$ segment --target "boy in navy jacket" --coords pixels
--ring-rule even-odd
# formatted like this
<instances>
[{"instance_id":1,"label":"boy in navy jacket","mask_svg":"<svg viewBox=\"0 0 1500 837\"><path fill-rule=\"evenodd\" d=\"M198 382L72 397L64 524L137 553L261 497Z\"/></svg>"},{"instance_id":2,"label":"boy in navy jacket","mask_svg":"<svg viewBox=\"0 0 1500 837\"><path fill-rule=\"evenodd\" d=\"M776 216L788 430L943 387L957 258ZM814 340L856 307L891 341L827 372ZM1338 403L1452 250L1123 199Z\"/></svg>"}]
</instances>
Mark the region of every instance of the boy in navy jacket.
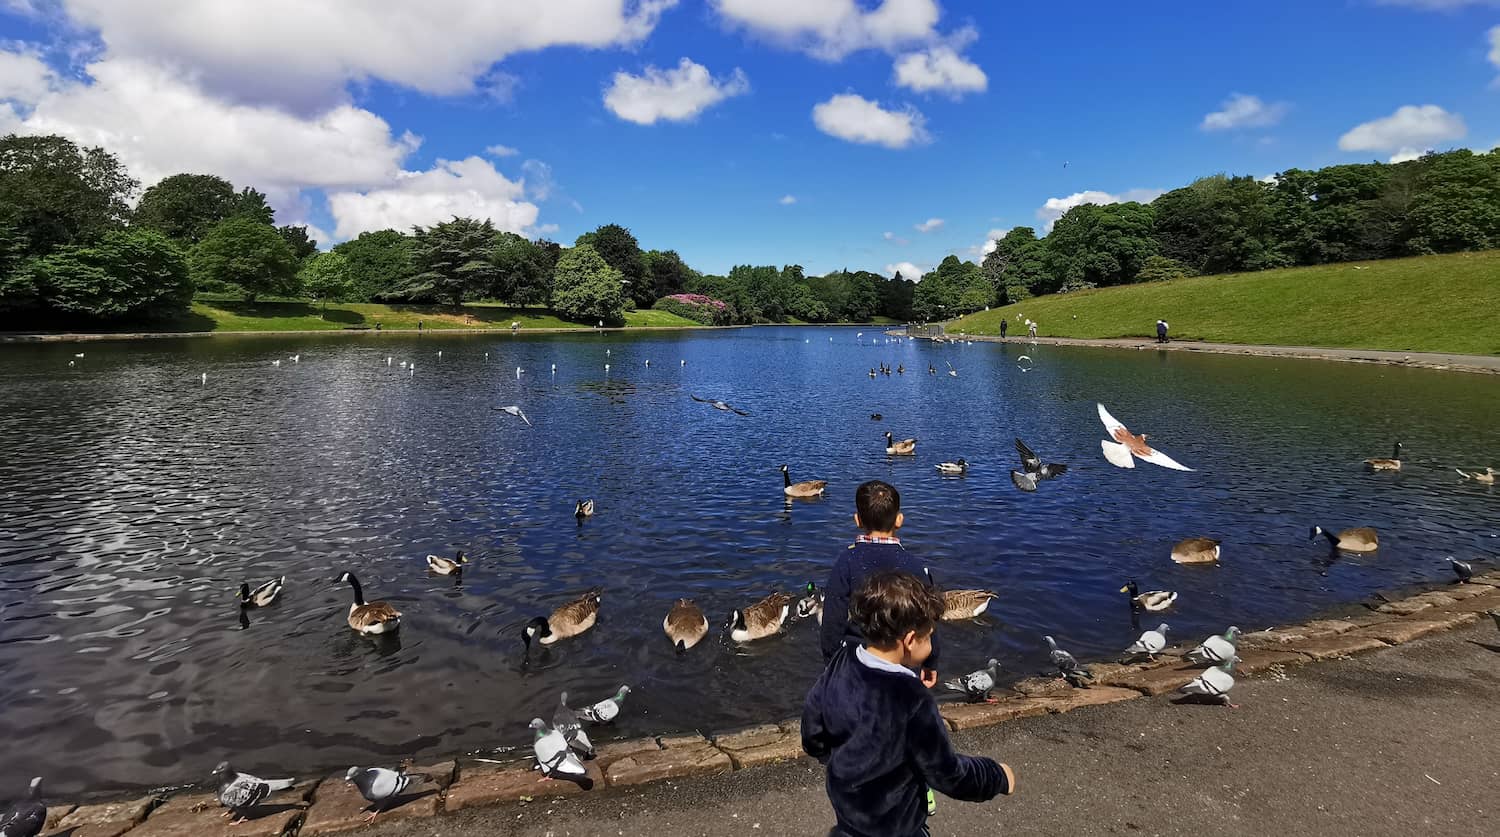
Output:
<instances>
[{"instance_id":1,"label":"boy in navy jacket","mask_svg":"<svg viewBox=\"0 0 1500 837\"><path fill-rule=\"evenodd\" d=\"M935 700L912 671L930 653L932 632L945 607L941 595L924 581L903 572L887 571L874 574L853 596L850 616L864 636L863 644L842 646L807 695L801 724L803 749L826 765L826 789L838 822L830 837L917 837L927 834L927 787L962 801L982 802L1015 791L1015 776L1009 767L987 758L960 755L954 752Z\"/></svg>"},{"instance_id":2,"label":"boy in navy jacket","mask_svg":"<svg viewBox=\"0 0 1500 837\"><path fill-rule=\"evenodd\" d=\"M825 587L824 609L821 630L821 648L825 662L832 660L841 647L847 644L856 646L864 639L857 626L848 618L852 592L874 573L887 570L898 570L919 577L931 585L932 580L925 565L905 550L896 534L904 523L899 492L886 482L876 480L864 483L857 488L855 523L862 531L856 542L837 558ZM939 649L933 637L931 652L923 664L920 679L929 689L936 685L938 678Z\"/></svg>"}]
</instances>

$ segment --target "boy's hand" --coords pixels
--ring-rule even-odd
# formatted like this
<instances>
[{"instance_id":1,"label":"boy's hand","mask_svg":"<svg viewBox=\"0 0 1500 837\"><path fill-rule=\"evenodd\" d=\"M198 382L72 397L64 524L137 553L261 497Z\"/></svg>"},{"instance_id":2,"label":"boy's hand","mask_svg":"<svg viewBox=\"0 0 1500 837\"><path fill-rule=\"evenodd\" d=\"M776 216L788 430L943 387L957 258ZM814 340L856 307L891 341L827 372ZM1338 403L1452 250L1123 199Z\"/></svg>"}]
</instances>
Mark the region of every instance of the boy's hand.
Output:
<instances>
[{"instance_id":1,"label":"boy's hand","mask_svg":"<svg viewBox=\"0 0 1500 837\"><path fill-rule=\"evenodd\" d=\"M924 686L929 689L935 688L938 682L939 675L937 671L931 669L923 668L920 671L920 679Z\"/></svg>"}]
</instances>

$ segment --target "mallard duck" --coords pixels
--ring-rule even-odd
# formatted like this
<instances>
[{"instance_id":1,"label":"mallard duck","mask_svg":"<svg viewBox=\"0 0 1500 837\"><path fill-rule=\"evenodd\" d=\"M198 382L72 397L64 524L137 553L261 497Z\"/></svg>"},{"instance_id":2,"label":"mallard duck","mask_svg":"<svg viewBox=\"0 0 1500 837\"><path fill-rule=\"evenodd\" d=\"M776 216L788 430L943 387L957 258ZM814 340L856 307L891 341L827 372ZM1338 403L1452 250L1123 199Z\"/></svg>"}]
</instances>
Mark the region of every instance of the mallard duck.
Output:
<instances>
[{"instance_id":1,"label":"mallard duck","mask_svg":"<svg viewBox=\"0 0 1500 837\"><path fill-rule=\"evenodd\" d=\"M998 594L989 590L971 589L967 590L943 590L945 606L941 619L951 621L972 619L984 613L992 600L998 598Z\"/></svg>"},{"instance_id":2,"label":"mallard duck","mask_svg":"<svg viewBox=\"0 0 1500 837\"><path fill-rule=\"evenodd\" d=\"M967 473L968 467L968 463L963 458L959 458L956 462L947 462L939 463L936 467L939 472L946 475L963 475Z\"/></svg>"},{"instance_id":3,"label":"mallard duck","mask_svg":"<svg viewBox=\"0 0 1500 837\"><path fill-rule=\"evenodd\" d=\"M746 642L765 638L778 634L790 613L792 597L782 592L774 592L750 607L732 612L727 626L732 639L737 642Z\"/></svg>"},{"instance_id":4,"label":"mallard duck","mask_svg":"<svg viewBox=\"0 0 1500 837\"><path fill-rule=\"evenodd\" d=\"M795 611L796 618L800 620L815 616L819 624L822 624L825 594L812 582L808 582L803 597L798 600Z\"/></svg>"},{"instance_id":5,"label":"mallard duck","mask_svg":"<svg viewBox=\"0 0 1500 837\"><path fill-rule=\"evenodd\" d=\"M1233 657L1236 652L1236 642L1240 632L1239 628L1231 625L1222 636L1216 635L1208 637L1198 646L1187 653L1186 657L1188 661L1195 663L1208 663L1219 664Z\"/></svg>"},{"instance_id":6,"label":"mallard duck","mask_svg":"<svg viewBox=\"0 0 1500 837\"><path fill-rule=\"evenodd\" d=\"M1399 471L1402 469L1401 454L1402 446L1401 442L1397 441L1394 446L1393 457L1388 459L1382 458L1373 458L1365 460L1365 464L1372 470L1377 471Z\"/></svg>"},{"instance_id":7,"label":"mallard duck","mask_svg":"<svg viewBox=\"0 0 1500 837\"><path fill-rule=\"evenodd\" d=\"M1129 593L1133 605L1151 612L1159 612L1171 607L1178 597L1177 592L1161 591L1154 591L1140 592L1135 579L1130 579L1127 585L1119 589L1121 593Z\"/></svg>"},{"instance_id":8,"label":"mallard duck","mask_svg":"<svg viewBox=\"0 0 1500 837\"><path fill-rule=\"evenodd\" d=\"M453 559L449 559L430 554L426 556L426 561L429 571L441 575L457 575L463 573L463 565L469 563L469 559L463 551L459 549Z\"/></svg>"},{"instance_id":9,"label":"mallard duck","mask_svg":"<svg viewBox=\"0 0 1500 837\"><path fill-rule=\"evenodd\" d=\"M584 633L595 625L602 596L601 588L592 588L579 597L556 608L549 617L533 617L523 630L522 638L528 652L532 639L537 639L543 646Z\"/></svg>"},{"instance_id":10,"label":"mallard duck","mask_svg":"<svg viewBox=\"0 0 1500 837\"><path fill-rule=\"evenodd\" d=\"M594 515L595 511L595 502L591 499L585 499L577 502L575 509L575 517L581 521Z\"/></svg>"},{"instance_id":11,"label":"mallard duck","mask_svg":"<svg viewBox=\"0 0 1500 837\"><path fill-rule=\"evenodd\" d=\"M1237 656L1232 656L1218 667L1207 669L1197 678L1181 687L1180 692L1189 695L1198 695L1214 698L1231 708L1239 708L1236 704L1230 702L1228 694L1235 684L1231 671L1240 660Z\"/></svg>"},{"instance_id":12,"label":"mallard duck","mask_svg":"<svg viewBox=\"0 0 1500 837\"><path fill-rule=\"evenodd\" d=\"M1492 467L1486 467L1483 472L1477 471L1466 472L1460 469L1455 469L1463 478L1483 484L1492 485L1496 483L1496 470Z\"/></svg>"},{"instance_id":13,"label":"mallard duck","mask_svg":"<svg viewBox=\"0 0 1500 837\"><path fill-rule=\"evenodd\" d=\"M285 582L285 575L261 584L252 590L247 583L242 583L237 593L237 598L242 608L263 607L272 603L283 589Z\"/></svg>"},{"instance_id":14,"label":"mallard duck","mask_svg":"<svg viewBox=\"0 0 1500 837\"><path fill-rule=\"evenodd\" d=\"M666 634L678 651L686 651L695 645L707 635L709 628L708 620L701 609L691 599L679 598L663 620L663 629Z\"/></svg>"},{"instance_id":15,"label":"mallard duck","mask_svg":"<svg viewBox=\"0 0 1500 837\"><path fill-rule=\"evenodd\" d=\"M917 439L908 439L900 441L895 441L891 432L887 432L885 436L887 443L886 451L887 455L914 455Z\"/></svg>"},{"instance_id":16,"label":"mallard duck","mask_svg":"<svg viewBox=\"0 0 1500 837\"><path fill-rule=\"evenodd\" d=\"M1166 623L1161 623L1157 629L1143 632L1137 640L1126 650L1126 654L1131 656L1143 654L1154 660L1154 655L1162 651L1166 645L1166 637L1169 627Z\"/></svg>"},{"instance_id":17,"label":"mallard duck","mask_svg":"<svg viewBox=\"0 0 1500 837\"><path fill-rule=\"evenodd\" d=\"M871 413L870 417L872 421L879 421L883 420L883 415L879 413Z\"/></svg>"},{"instance_id":18,"label":"mallard duck","mask_svg":"<svg viewBox=\"0 0 1500 837\"><path fill-rule=\"evenodd\" d=\"M1187 538L1174 545L1171 554L1171 559L1175 562L1181 564L1218 564L1221 556L1221 541L1207 538Z\"/></svg>"},{"instance_id":19,"label":"mallard duck","mask_svg":"<svg viewBox=\"0 0 1500 837\"><path fill-rule=\"evenodd\" d=\"M812 498L822 496L826 490L827 482L823 480L810 480L793 483L789 477L789 465L783 464L780 469L784 478L784 495L790 498Z\"/></svg>"},{"instance_id":20,"label":"mallard duck","mask_svg":"<svg viewBox=\"0 0 1500 837\"><path fill-rule=\"evenodd\" d=\"M1328 541L1332 549L1343 552L1360 553L1374 552L1378 550L1378 534L1375 529L1366 527L1354 528L1343 530L1336 535L1324 529L1320 526L1314 526L1310 533L1310 540L1314 540L1321 536Z\"/></svg>"},{"instance_id":21,"label":"mallard duck","mask_svg":"<svg viewBox=\"0 0 1500 837\"><path fill-rule=\"evenodd\" d=\"M385 601L366 602L359 581L352 573L345 572L336 579L336 583L348 582L353 590L354 601L350 608L347 618L348 625L357 632L367 635L378 635L397 632L402 614Z\"/></svg>"}]
</instances>

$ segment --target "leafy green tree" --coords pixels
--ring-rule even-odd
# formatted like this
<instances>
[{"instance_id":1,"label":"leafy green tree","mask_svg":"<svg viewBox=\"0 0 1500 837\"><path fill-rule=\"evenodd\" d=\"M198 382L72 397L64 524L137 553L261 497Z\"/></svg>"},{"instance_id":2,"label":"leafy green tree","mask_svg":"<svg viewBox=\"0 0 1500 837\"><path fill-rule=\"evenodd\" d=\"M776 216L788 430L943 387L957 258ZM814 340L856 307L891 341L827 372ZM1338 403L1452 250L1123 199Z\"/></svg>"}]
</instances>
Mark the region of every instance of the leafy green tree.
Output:
<instances>
[{"instance_id":1,"label":"leafy green tree","mask_svg":"<svg viewBox=\"0 0 1500 837\"><path fill-rule=\"evenodd\" d=\"M497 270L496 281L491 293L495 298L519 305L545 305L551 296L552 273L556 262L543 246L514 233L502 232L496 236L492 257Z\"/></svg>"},{"instance_id":2,"label":"leafy green tree","mask_svg":"<svg viewBox=\"0 0 1500 837\"><path fill-rule=\"evenodd\" d=\"M1148 257L1137 277L1137 281L1142 283L1149 282L1169 281L1194 275L1189 267L1173 259L1159 255Z\"/></svg>"},{"instance_id":3,"label":"leafy green tree","mask_svg":"<svg viewBox=\"0 0 1500 837\"><path fill-rule=\"evenodd\" d=\"M190 263L194 280L200 284L219 283L237 286L243 291L246 300L253 301L260 296L275 295L290 295L295 292L298 263L293 252L274 228L250 216L239 215L223 221L211 229L191 251Z\"/></svg>"},{"instance_id":4,"label":"leafy green tree","mask_svg":"<svg viewBox=\"0 0 1500 837\"><path fill-rule=\"evenodd\" d=\"M586 322L601 320L608 324L623 323L624 299L621 272L608 264L591 245L582 244L565 251L558 260L554 271L552 307L561 316L574 321Z\"/></svg>"},{"instance_id":5,"label":"leafy green tree","mask_svg":"<svg viewBox=\"0 0 1500 837\"><path fill-rule=\"evenodd\" d=\"M331 251L317 254L304 262L298 278L302 292L326 306L328 301L339 302L345 301L354 289L348 260L343 254Z\"/></svg>"},{"instance_id":6,"label":"leafy green tree","mask_svg":"<svg viewBox=\"0 0 1500 837\"><path fill-rule=\"evenodd\" d=\"M222 221L240 212L241 199L229 182L217 176L185 173L170 176L146 189L132 217L132 226L155 229L176 240L192 245L201 240L208 230Z\"/></svg>"},{"instance_id":7,"label":"leafy green tree","mask_svg":"<svg viewBox=\"0 0 1500 837\"><path fill-rule=\"evenodd\" d=\"M1150 206L1134 202L1105 205L1085 204L1069 210L1056 224L1047 238L1046 266L1050 278L1065 288L1120 285L1134 282L1146 259L1157 254L1157 244L1153 235L1154 212Z\"/></svg>"},{"instance_id":8,"label":"leafy green tree","mask_svg":"<svg viewBox=\"0 0 1500 837\"><path fill-rule=\"evenodd\" d=\"M98 242L87 245L68 245L32 262L29 269L36 293L47 308L64 314L102 320L158 316L188 310L194 290L184 254L175 242L155 230L107 232Z\"/></svg>"},{"instance_id":9,"label":"leafy green tree","mask_svg":"<svg viewBox=\"0 0 1500 837\"><path fill-rule=\"evenodd\" d=\"M310 238L307 227L302 225L289 225L276 228L278 233L291 249L299 264L304 262L317 253L317 241Z\"/></svg>"},{"instance_id":10,"label":"leafy green tree","mask_svg":"<svg viewBox=\"0 0 1500 837\"><path fill-rule=\"evenodd\" d=\"M267 202L266 195L251 187L244 187L238 194L231 216L245 216L265 225L274 226L274 212Z\"/></svg>"},{"instance_id":11,"label":"leafy green tree","mask_svg":"<svg viewBox=\"0 0 1500 837\"><path fill-rule=\"evenodd\" d=\"M889 281L880 276L876 288L880 299L879 314L902 321L908 321L914 318L913 306L915 289L915 283L912 279L905 277L898 271Z\"/></svg>"},{"instance_id":12,"label":"leafy green tree","mask_svg":"<svg viewBox=\"0 0 1500 837\"><path fill-rule=\"evenodd\" d=\"M128 199L138 185L114 156L102 148L82 148L60 136L8 136L0 138L0 222L13 228L24 239L27 256L42 256L61 246L97 240L107 232L121 228L129 213Z\"/></svg>"},{"instance_id":13,"label":"leafy green tree","mask_svg":"<svg viewBox=\"0 0 1500 837\"><path fill-rule=\"evenodd\" d=\"M1437 253L1500 248L1500 154L1476 155L1466 149L1424 158L1418 195L1411 203L1407 249L1411 253Z\"/></svg>"},{"instance_id":14,"label":"leafy green tree","mask_svg":"<svg viewBox=\"0 0 1500 837\"><path fill-rule=\"evenodd\" d=\"M1269 186L1252 178L1216 176L1199 179L1187 187L1166 193L1152 203L1155 214L1155 234L1161 254L1188 266L1195 272L1214 274L1279 266L1285 262L1279 251Z\"/></svg>"},{"instance_id":15,"label":"leafy green tree","mask_svg":"<svg viewBox=\"0 0 1500 837\"><path fill-rule=\"evenodd\" d=\"M615 224L606 224L593 231L579 236L574 245L589 244L612 267L619 270L627 284L629 294L639 308L649 308L656 298L655 290L648 278L646 260L637 240L628 228Z\"/></svg>"},{"instance_id":16,"label":"leafy green tree","mask_svg":"<svg viewBox=\"0 0 1500 837\"><path fill-rule=\"evenodd\" d=\"M1045 244L1036 237L1034 228L1022 226L1014 228L996 242L996 248L986 256L981 266L981 271L993 290L998 301L1006 304L1013 303L1056 287L1047 271Z\"/></svg>"},{"instance_id":17,"label":"leafy green tree","mask_svg":"<svg viewBox=\"0 0 1500 837\"><path fill-rule=\"evenodd\" d=\"M415 227L412 239L412 262L415 273L404 285L383 295L386 299L415 302L442 301L458 307L466 298L477 298L489 292L495 285L499 272L492 258L496 231L490 221L456 217L428 228Z\"/></svg>"},{"instance_id":18,"label":"leafy green tree","mask_svg":"<svg viewBox=\"0 0 1500 837\"><path fill-rule=\"evenodd\" d=\"M351 299L367 301L405 285L414 273L411 238L393 228L379 231L361 233L358 237L335 246L333 250L346 258L352 282Z\"/></svg>"},{"instance_id":19,"label":"leafy green tree","mask_svg":"<svg viewBox=\"0 0 1500 837\"><path fill-rule=\"evenodd\" d=\"M656 298L683 292L696 273L684 262L676 251L666 251L652 250L644 254L647 278Z\"/></svg>"},{"instance_id":20,"label":"leafy green tree","mask_svg":"<svg viewBox=\"0 0 1500 837\"><path fill-rule=\"evenodd\" d=\"M34 281L30 271L23 269L24 261L28 242L19 230L8 224L0 223L0 313L23 311L36 306L39 302Z\"/></svg>"}]
</instances>

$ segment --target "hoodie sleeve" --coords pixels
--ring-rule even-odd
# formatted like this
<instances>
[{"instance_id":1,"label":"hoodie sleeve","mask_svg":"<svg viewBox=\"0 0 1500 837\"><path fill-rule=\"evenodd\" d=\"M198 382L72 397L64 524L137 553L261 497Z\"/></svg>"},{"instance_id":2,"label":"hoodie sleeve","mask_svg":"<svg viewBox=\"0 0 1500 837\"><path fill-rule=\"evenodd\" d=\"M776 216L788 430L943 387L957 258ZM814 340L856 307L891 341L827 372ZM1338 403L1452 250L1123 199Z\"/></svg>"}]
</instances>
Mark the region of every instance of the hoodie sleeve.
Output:
<instances>
[{"instance_id":1,"label":"hoodie sleeve","mask_svg":"<svg viewBox=\"0 0 1500 837\"><path fill-rule=\"evenodd\" d=\"M825 765L832 751L833 741L825 723L823 708L824 690L828 674L826 668L809 691L805 699L801 723L802 748L807 754Z\"/></svg>"},{"instance_id":2,"label":"hoodie sleeve","mask_svg":"<svg viewBox=\"0 0 1500 837\"><path fill-rule=\"evenodd\" d=\"M823 659L827 663L843 645L847 628L850 599L851 595L847 551L837 558L825 587L825 597L820 642Z\"/></svg>"},{"instance_id":3,"label":"hoodie sleeve","mask_svg":"<svg viewBox=\"0 0 1500 837\"><path fill-rule=\"evenodd\" d=\"M928 786L956 800L972 802L984 802L1007 790L1005 774L993 759L963 755L955 752L934 700L924 694L925 699L909 722L907 740L908 753Z\"/></svg>"}]
</instances>

